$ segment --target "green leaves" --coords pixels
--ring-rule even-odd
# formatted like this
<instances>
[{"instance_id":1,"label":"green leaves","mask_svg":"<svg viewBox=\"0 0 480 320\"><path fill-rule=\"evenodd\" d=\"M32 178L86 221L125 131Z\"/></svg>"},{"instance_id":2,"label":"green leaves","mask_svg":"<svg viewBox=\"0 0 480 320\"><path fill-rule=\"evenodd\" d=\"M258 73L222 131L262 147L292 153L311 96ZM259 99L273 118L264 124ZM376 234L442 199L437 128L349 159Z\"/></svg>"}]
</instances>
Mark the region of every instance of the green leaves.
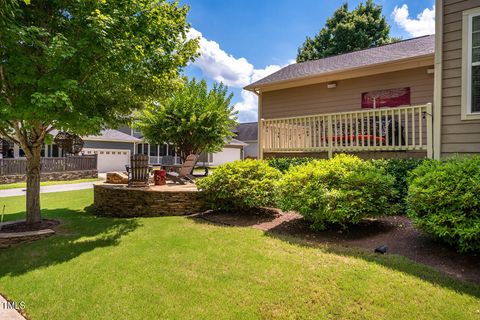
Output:
<instances>
[{"instance_id":1,"label":"green leaves","mask_svg":"<svg viewBox=\"0 0 480 320\"><path fill-rule=\"evenodd\" d=\"M215 209L227 211L244 210L250 210L268 206L274 206L275 202L276 183L281 176L279 171L269 166L266 161L248 159L244 161L237 161L220 166L209 176L198 181L197 185L204 193L211 207Z\"/></svg>"},{"instance_id":2,"label":"green leaves","mask_svg":"<svg viewBox=\"0 0 480 320\"><path fill-rule=\"evenodd\" d=\"M285 157L281 158L272 158L267 160L270 166L279 170L283 173L287 172L291 167L305 164L314 160L314 158L304 157Z\"/></svg>"},{"instance_id":3,"label":"green leaves","mask_svg":"<svg viewBox=\"0 0 480 320\"><path fill-rule=\"evenodd\" d=\"M304 216L306 220L310 221L313 229L322 230L327 228L329 224L337 224L345 228L352 224L358 224L362 218L373 217L388 214L389 205L388 200L391 195L391 191L393 184L393 177L386 174L383 169L357 157L346 155L337 155L333 159L312 161L298 166L291 167L280 181L278 187L278 201L281 209L287 211L292 210L297 211Z\"/></svg>"},{"instance_id":4,"label":"green leaves","mask_svg":"<svg viewBox=\"0 0 480 320\"><path fill-rule=\"evenodd\" d=\"M378 5L374 4L372 0L367 0L365 4L361 3L355 10L348 11L348 4L344 3L341 7L334 12L333 16L328 19L325 25L314 38L307 37L302 46L298 49L297 62L312 60L368 48L386 43L391 42L389 35L390 28L385 18L382 14L382 7Z\"/></svg>"},{"instance_id":5,"label":"green leaves","mask_svg":"<svg viewBox=\"0 0 480 320\"><path fill-rule=\"evenodd\" d=\"M105 1L81 1L17 2L10 11L18 13L1 32L0 64L4 75L0 82L0 87L5 88L0 93L0 127L8 127L7 120L25 123L43 122L46 128L51 125L78 133L96 134L102 127L114 127L129 117L134 110L142 108L151 101L169 96L179 86L177 79L182 68L195 57L198 45L196 40L187 40L186 36L189 26L186 20L187 7L164 1L134 0L117 2ZM64 113L80 115L79 117L68 116ZM61 93L63 103L58 99Z\"/></svg>"},{"instance_id":6,"label":"green leaves","mask_svg":"<svg viewBox=\"0 0 480 320\"><path fill-rule=\"evenodd\" d=\"M407 201L409 215L414 221L417 226L427 233L456 247L463 252L480 250L480 157L462 158L456 157L443 162L437 161L429 161L425 162L414 170L409 178L409 185Z\"/></svg>"},{"instance_id":7,"label":"green leaves","mask_svg":"<svg viewBox=\"0 0 480 320\"><path fill-rule=\"evenodd\" d=\"M222 84L214 84L213 88L209 91L205 80L198 82L194 79L189 82L186 78L184 86L160 104L154 104L142 113L137 116L136 127L143 132L148 141L159 144L168 143L175 144L180 150L182 155L186 156L191 153L198 154L202 152L213 152L220 151L228 140L233 136L232 130L236 124L235 113L231 105L232 94L228 94L228 88Z\"/></svg>"}]
</instances>

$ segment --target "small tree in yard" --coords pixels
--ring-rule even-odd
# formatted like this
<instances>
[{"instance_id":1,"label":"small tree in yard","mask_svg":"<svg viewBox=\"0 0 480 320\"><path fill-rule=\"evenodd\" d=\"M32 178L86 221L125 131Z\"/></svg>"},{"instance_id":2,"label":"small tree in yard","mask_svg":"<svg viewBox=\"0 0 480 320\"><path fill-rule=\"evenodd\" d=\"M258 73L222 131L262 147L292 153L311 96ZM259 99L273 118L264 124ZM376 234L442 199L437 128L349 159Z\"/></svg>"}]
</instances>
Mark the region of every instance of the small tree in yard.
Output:
<instances>
[{"instance_id":1,"label":"small tree in yard","mask_svg":"<svg viewBox=\"0 0 480 320\"><path fill-rule=\"evenodd\" d=\"M14 2L10 0L11 5L0 11L0 135L18 144L24 150L27 160L27 223L35 223L41 220L39 199L41 150L46 138L52 130L68 131L81 135L96 134L103 128L114 127L127 120L134 110L140 109L155 98L166 96L180 83L178 76L181 68L195 57L198 45L197 40L187 40L188 25L186 18L188 8L177 3L157 0L103 1L34 0Z\"/></svg>"},{"instance_id":2,"label":"small tree in yard","mask_svg":"<svg viewBox=\"0 0 480 320\"><path fill-rule=\"evenodd\" d=\"M149 142L159 144L169 143L175 144L179 151L183 160L190 154L199 154L203 152L216 152L222 150L226 140L231 139L233 135L232 130L236 124L235 113L230 105L233 94L228 94L228 88L222 84L215 83L212 90L208 91L207 85L204 80L198 82L194 79L185 82L184 87L163 102L146 109L140 114L136 126L144 135Z\"/></svg>"}]
</instances>

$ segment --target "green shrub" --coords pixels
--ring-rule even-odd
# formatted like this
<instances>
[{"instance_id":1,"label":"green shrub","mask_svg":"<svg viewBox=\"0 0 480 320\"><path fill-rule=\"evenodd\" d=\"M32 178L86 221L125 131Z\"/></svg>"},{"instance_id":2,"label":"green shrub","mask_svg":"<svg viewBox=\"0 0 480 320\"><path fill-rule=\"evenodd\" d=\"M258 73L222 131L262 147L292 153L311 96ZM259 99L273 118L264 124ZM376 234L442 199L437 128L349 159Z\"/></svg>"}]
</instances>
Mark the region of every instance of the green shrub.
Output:
<instances>
[{"instance_id":1,"label":"green shrub","mask_svg":"<svg viewBox=\"0 0 480 320\"><path fill-rule=\"evenodd\" d=\"M430 161L419 166L413 171L409 180L409 185L407 201L409 215L420 229L434 237L442 240L456 247L463 252L480 250L480 157L473 158L454 158L444 162Z\"/></svg>"},{"instance_id":2,"label":"green shrub","mask_svg":"<svg viewBox=\"0 0 480 320\"><path fill-rule=\"evenodd\" d=\"M314 161L302 166L292 167L279 182L278 203L283 210L296 210L312 223L312 229L321 230L326 228L328 224L338 224L345 228L351 224L357 224L362 218L380 216L388 213L389 205L388 200L391 196L394 177L386 174L383 168L375 165L371 162L364 161L355 156L343 155L337 155L332 159Z\"/></svg>"},{"instance_id":3,"label":"green shrub","mask_svg":"<svg viewBox=\"0 0 480 320\"><path fill-rule=\"evenodd\" d=\"M203 190L208 203L212 209L228 211L237 210L247 210L274 205L276 185L282 174L279 171L269 166L267 162L262 160L246 160L242 161L237 161L217 167L213 173L207 177L199 180L196 185Z\"/></svg>"},{"instance_id":4,"label":"green shrub","mask_svg":"<svg viewBox=\"0 0 480 320\"><path fill-rule=\"evenodd\" d=\"M306 163L310 162L314 160L314 158L304 157L284 157L282 158L272 158L267 160L269 165L272 167L277 169L283 173L287 172L288 171L290 167L295 166L302 165Z\"/></svg>"},{"instance_id":5,"label":"green shrub","mask_svg":"<svg viewBox=\"0 0 480 320\"><path fill-rule=\"evenodd\" d=\"M406 214L407 209L406 206L406 199L408 192L408 188L407 179L411 171L412 171L426 160L424 159L387 159L385 160L378 160L374 161L375 165L380 166L384 168L386 173L394 177L394 191L390 200L392 205L392 209L395 213L400 214Z\"/></svg>"}]
</instances>

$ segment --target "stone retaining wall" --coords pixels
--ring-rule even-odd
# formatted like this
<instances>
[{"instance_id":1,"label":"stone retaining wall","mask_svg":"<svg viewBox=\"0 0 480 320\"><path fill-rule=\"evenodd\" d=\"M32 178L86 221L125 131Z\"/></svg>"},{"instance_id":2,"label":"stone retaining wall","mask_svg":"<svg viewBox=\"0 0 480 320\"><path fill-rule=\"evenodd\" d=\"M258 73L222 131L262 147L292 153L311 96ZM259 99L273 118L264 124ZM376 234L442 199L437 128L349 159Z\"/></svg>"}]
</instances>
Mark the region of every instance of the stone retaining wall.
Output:
<instances>
[{"instance_id":1,"label":"stone retaining wall","mask_svg":"<svg viewBox=\"0 0 480 320\"><path fill-rule=\"evenodd\" d=\"M24 243L31 242L45 238L55 234L55 231L48 229L43 230L13 233L0 233L0 248L7 248L13 245Z\"/></svg>"},{"instance_id":2,"label":"stone retaining wall","mask_svg":"<svg viewBox=\"0 0 480 320\"><path fill-rule=\"evenodd\" d=\"M194 185L184 186L164 186L145 188L130 188L125 186L102 184L94 185L94 209L97 214L106 216L127 217L150 216L175 216L191 214L202 212L206 210L206 205L201 191L198 191Z\"/></svg>"},{"instance_id":3,"label":"stone retaining wall","mask_svg":"<svg viewBox=\"0 0 480 320\"><path fill-rule=\"evenodd\" d=\"M98 178L98 170L83 170L81 171L75 171L53 172L49 172L41 173L41 181L63 181L83 179L92 178ZM26 180L26 176L23 174L19 175L4 175L0 176L0 184L7 184L12 183L23 182Z\"/></svg>"}]
</instances>

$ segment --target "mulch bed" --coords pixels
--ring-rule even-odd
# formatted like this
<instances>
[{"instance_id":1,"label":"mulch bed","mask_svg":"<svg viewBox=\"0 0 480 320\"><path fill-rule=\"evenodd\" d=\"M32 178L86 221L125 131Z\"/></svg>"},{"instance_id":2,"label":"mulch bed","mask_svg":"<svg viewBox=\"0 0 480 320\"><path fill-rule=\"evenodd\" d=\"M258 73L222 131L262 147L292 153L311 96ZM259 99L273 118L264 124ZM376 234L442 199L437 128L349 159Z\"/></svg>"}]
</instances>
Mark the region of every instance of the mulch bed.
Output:
<instances>
[{"instance_id":1,"label":"mulch bed","mask_svg":"<svg viewBox=\"0 0 480 320\"><path fill-rule=\"evenodd\" d=\"M59 225L61 223L57 220L43 219L41 222L30 225L26 224L26 222L24 221L20 221L15 223L3 225L0 230L0 233L15 233L32 231L36 231L46 229L51 229Z\"/></svg>"},{"instance_id":2,"label":"mulch bed","mask_svg":"<svg viewBox=\"0 0 480 320\"><path fill-rule=\"evenodd\" d=\"M273 209L269 212L263 212L259 214L231 214L216 212L207 212L199 217L211 222L233 226L251 227L262 230L268 233L292 237L310 244L334 244L349 247L359 247L372 251L380 245L386 245L388 249L387 254L395 254L404 256L414 261L431 266L442 272L459 279L470 281L480 284L480 254L460 254L453 248L443 243L437 242L422 233L413 226L411 221L406 216L388 216L373 220L367 220L346 231L336 228L321 232L316 232L310 229L307 222L297 213L284 213L278 210Z\"/></svg>"}]
</instances>

